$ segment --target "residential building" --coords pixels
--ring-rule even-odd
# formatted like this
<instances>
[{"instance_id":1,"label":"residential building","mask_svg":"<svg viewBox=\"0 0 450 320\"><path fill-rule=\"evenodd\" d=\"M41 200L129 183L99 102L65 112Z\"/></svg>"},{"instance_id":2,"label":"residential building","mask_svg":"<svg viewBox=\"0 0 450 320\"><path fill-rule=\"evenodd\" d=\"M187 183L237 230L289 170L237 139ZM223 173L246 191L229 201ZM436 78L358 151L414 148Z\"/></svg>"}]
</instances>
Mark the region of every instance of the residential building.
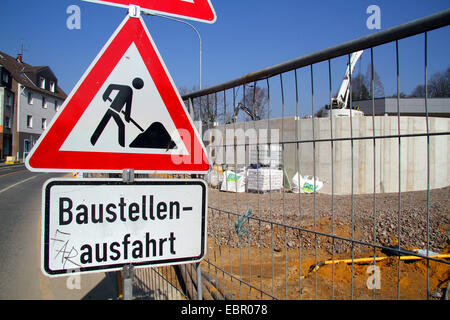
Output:
<instances>
[{"instance_id":1,"label":"residential building","mask_svg":"<svg viewBox=\"0 0 450 320\"><path fill-rule=\"evenodd\" d=\"M33 66L23 62L21 54L15 58L0 51L0 159L4 159L8 156L12 156L21 162L25 158L42 133L44 132L55 115L68 95L58 86L58 80L52 71L49 66Z\"/></svg>"}]
</instances>

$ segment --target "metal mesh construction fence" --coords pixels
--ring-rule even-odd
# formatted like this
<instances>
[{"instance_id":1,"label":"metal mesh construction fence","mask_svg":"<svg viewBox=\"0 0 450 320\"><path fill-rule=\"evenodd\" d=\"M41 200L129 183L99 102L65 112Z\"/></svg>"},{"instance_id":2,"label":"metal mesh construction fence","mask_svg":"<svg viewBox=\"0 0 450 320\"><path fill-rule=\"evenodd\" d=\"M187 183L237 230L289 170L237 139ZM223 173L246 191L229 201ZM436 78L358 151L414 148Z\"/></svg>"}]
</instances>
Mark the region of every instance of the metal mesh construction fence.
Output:
<instances>
[{"instance_id":1,"label":"metal mesh construction fence","mask_svg":"<svg viewBox=\"0 0 450 320\"><path fill-rule=\"evenodd\" d=\"M435 35L449 33L450 9L443 12L250 74L223 84L187 94L183 98L198 126L213 163L212 171L203 177L209 184L208 205L208 248L206 257L201 263L201 275L194 265L145 269L137 270L135 282L144 298L149 291L155 299L197 299L199 288L203 299L426 299L445 298L448 294L449 269L450 171L449 165L450 137L449 97L433 95L430 70L446 69L447 65L435 66L433 57L442 54L443 45L435 40ZM325 104L331 105L352 54L360 50L364 52L354 71L349 73L349 104L353 110L364 110L364 117L350 111L348 117L320 117ZM423 94L405 98L401 81L413 73L418 77ZM388 80L380 84L379 75Z\"/></svg>"}]
</instances>

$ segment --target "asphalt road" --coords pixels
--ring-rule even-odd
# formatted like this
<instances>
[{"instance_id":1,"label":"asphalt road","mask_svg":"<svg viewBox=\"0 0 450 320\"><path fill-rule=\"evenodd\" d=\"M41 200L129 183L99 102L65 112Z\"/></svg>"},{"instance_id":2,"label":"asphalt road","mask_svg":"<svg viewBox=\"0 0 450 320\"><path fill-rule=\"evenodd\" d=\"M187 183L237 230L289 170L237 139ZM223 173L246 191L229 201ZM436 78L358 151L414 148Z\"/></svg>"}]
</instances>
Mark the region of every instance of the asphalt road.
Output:
<instances>
[{"instance_id":1,"label":"asphalt road","mask_svg":"<svg viewBox=\"0 0 450 320\"><path fill-rule=\"evenodd\" d=\"M31 299L35 300L46 299L56 299L60 300L67 299L113 299L117 297L114 275L102 273L84 275L77 277L48 278L41 273L40 268L41 197L42 187L46 180L56 177L64 177L64 174L51 174L30 172L22 165L0 166L0 299Z\"/></svg>"}]
</instances>

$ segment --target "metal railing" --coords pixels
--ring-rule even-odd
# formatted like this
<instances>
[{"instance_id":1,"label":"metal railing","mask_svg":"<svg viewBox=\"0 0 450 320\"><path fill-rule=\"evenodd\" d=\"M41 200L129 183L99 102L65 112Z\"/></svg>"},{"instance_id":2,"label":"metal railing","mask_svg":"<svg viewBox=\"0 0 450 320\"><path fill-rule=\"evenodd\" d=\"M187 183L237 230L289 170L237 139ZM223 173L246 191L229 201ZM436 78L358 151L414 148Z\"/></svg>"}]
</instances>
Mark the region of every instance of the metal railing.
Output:
<instances>
[{"instance_id":1,"label":"metal railing","mask_svg":"<svg viewBox=\"0 0 450 320\"><path fill-rule=\"evenodd\" d=\"M443 297L448 281L450 187L449 149L449 117L430 117L431 99L428 95L429 79L428 69L430 52L429 36L435 29L447 33L450 22L450 9L442 12L243 76L225 83L184 95L183 99L195 118L202 121L202 135L214 164L212 171L204 178L209 182L208 243L207 256L202 263L203 297L214 299L426 299ZM364 49L370 67L369 92L371 107L364 117L320 118L315 115L325 92L327 103L331 104L334 82L340 79L343 70L331 66L349 62L351 53ZM422 116L409 117L401 111L401 41L413 38L422 42L423 64L417 68L424 74L423 81L424 91ZM146 272L156 272L170 290L178 292L180 298L195 299L197 284L194 270L190 265L179 268L168 267L142 271L140 278L147 277ZM389 62L393 67L393 95L397 108L396 115L380 117L376 115L376 67ZM238 102L258 113L262 120L237 122L234 112ZM394 56L377 60L375 51L388 45ZM350 95L356 85L351 80Z\"/></svg>"}]
</instances>

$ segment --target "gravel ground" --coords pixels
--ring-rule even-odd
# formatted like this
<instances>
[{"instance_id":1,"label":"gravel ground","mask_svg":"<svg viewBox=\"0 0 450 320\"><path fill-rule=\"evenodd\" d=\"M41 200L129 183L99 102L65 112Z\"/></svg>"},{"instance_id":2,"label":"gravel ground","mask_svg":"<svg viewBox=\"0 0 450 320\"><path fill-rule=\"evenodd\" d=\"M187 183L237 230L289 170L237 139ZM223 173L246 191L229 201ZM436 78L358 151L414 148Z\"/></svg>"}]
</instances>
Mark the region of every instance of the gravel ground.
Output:
<instances>
[{"instance_id":1,"label":"gravel ground","mask_svg":"<svg viewBox=\"0 0 450 320\"><path fill-rule=\"evenodd\" d=\"M398 245L398 238L402 247L410 250L416 248L427 249L427 233L429 237L429 250L440 252L450 244L450 187L430 191L429 202L429 213L427 218L427 191L400 193L380 194L376 194L374 211L374 194L353 196L353 211L352 209L352 196L334 196L322 194L267 193L263 194L221 192L216 189L209 189L208 205L210 209L208 213L208 233L210 238L214 238L217 244L235 247L246 245L269 247L273 246L275 251L280 250L285 246L289 248L301 247L308 250L316 248L339 253L352 249L352 241L339 239L332 240L331 234L347 239L353 239L364 243L387 246ZM244 214L249 208L252 212L251 220L244 219L243 229L250 233L237 235L235 224L239 216ZM355 252L373 250L373 246L354 244ZM316 236L312 230L326 234ZM399 216L399 206L401 211Z\"/></svg>"}]
</instances>

